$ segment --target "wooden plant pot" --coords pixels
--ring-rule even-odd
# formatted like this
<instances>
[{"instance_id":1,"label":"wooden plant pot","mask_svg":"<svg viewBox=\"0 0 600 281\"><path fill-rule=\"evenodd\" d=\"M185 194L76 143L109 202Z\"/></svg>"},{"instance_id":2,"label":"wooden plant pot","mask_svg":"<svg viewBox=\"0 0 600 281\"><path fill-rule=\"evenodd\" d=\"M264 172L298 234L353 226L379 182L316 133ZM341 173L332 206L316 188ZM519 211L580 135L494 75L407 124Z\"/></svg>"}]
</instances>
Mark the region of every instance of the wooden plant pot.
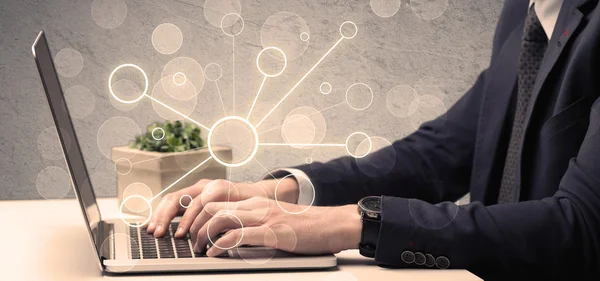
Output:
<instances>
[{"instance_id":1,"label":"wooden plant pot","mask_svg":"<svg viewBox=\"0 0 600 281\"><path fill-rule=\"evenodd\" d=\"M211 156L208 148L184 152L166 153L142 151L124 146L119 147L113 147L111 156L117 175L117 195L120 208L124 199L133 195L138 195L150 200L176 181L180 180L159 196L150 201L154 210L164 195L192 185L202 179L226 179L226 167L211 159L200 167L195 168L201 163ZM133 198L124 203L123 212L138 215L147 216L150 210L142 199L134 200ZM214 147L212 151L225 161L231 161L232 156L231 149L227 147ZM186 177L182 176L191 171Z\"/></svg>"}]
</instances>

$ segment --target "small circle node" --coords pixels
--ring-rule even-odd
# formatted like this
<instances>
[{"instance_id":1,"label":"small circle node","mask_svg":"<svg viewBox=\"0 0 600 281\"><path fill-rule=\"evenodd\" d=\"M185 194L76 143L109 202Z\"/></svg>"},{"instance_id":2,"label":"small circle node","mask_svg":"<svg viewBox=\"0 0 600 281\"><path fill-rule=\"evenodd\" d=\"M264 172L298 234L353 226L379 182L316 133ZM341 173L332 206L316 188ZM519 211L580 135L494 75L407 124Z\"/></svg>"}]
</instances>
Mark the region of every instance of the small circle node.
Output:
<instances>
[{"instance_id":1,"label":"small circle node","mask_svg":"<svg viewBox=\"0 0 600 281\"><path fill-rule=\"evenodd\" d=\"M182 72L178 72L173 75L173 83L178 86L180 86L184 85L187 81L187 76Z\"/></svg>"},{"instance_id":2,"label":"small circle node","mask_svg":"<svg viewBox=\"0 0 600 281\"><path fill-rule=\"evenodd\" d=\"M366 156L371 152L373 144L372 141L368 135L362 132L355 132L351 134L350 134L346 140L345 145L347 153L351 156L355 158L362 158ZM349 148L349 142L352 137L356 135L361 135L365 137L365 138L369 140L369 145L368 149L365 153L361 155L357 155L354 153L350 152Z\"/></svg>"},{"instance_id":3,"label":"small circle node","mask_svg":"<svg viewBox=\"0 0 600 281\"><path fill-rule=\"evenodd\" d=\"M187 194L185 194L179 198L179 203L182 208L186 209L192 206L193 202L193 198L189 195ZM184 205L182 201L184 198L188 198L188 203Z\"/></svg>"},{"instance_id":4,"label":"small circle node","mask_svg":"<svg viewBox=\"0 0 600 281\"><path fill-rule=\"evenodd\" d=\"M355 110L360 111L364 110L371 106L374 99L373 89L368 85L364 83L353 83L347 90L345 96L346 102L351 108ZM361 100L363 99L362 95L368 91L369 101L366 105L361 107L356 105L356 101L350 102L348 97L353 94L353 99L357 99Z\"/></svg>"},{"instance_id":5,"label":"small circle node","mask_svg":"<svg viewBox=\"0 0 600 281\"><path fill-rule=\"evenodd\" d=\"M305 41L305 42L309 40L310 38L310 36L308 32L302 32L300 35L300 40Z\"/></svg>"},{"instance_id":6,"label":"small circle node","mask_svg":"<svg viewBox=\"0 0 600 281\"><path fill-rule=\"evenodd\" d=\"M331 93L332 89L332 88L331 84L327 82L323 82L320 86L319 88L321 93L325 95Z\"/></svg>"},{"instance_id":7,"label":"small circle node","mask_svg":"<svg viewBox=\"0 0 600 281\"><path fill-rule=\"evenodd\" d=\"M160 128L161 127L157 127L153 129L151 133L152 137L156 140L159 141L165 138L165 133L164 129Z\"/></svg>"},{"instance_id":8,"label":"small circle node","mask_svg":"<svg viewBox=\"0 0 600 281\"><path fill-rule=\"evenodd\" d=\"M140 195L131 195L123 200L120 207L120 217L123 222L129 226L138 228L143 226L147 224L150 220L152 216L152 206L150 200ZM123 208L127 202L128 201L132 199L139 199L144 201L148 206L149 212L148 216L143 222L139 223L131 223L126 220L124 216L123 209Z\"/></svg>"},{"instance_id":9,"label":"small circle node","mask_svg":"<svg viewBox=\"0 0 600 281\"><path fill-rule=\"evenodd\" d=\"M345 39L350 39L354 38L357 34L358 28L357 30L357 26L354 22L350 21L346 21L341 24L339 29L340 31L341 36Z\"/></svg>"},{"instance_id":10,"label":"small circle node","mask_svg":"<svg viewBox=\"0 0 600 281\"><path fill-rule=\"evenodd\" d=\"M149 81L147 75L142 68L134 64L122 64L116 68L112 71L109 77L108 85L110 93L116 100L122 103L129 104L135 103L139 101L146 95L148 88ZM112 87L113 81L113 77L116 72L121 69L125 68L127 67L131 67L139 71L143 74L145 81L145 87L141 95L135 99L131 100L124 100L118 97L114 92Z\"/></svg>"},{"instance_id":11,"label":"small circle node","mask_svg":"<svg viewBox=\"0 0 600 281\"><path fill-rule=\"evenodd\" d=\"M256 64L258 69L264 76L271 77L275 77L281 75L285 70L287 66L287 58L285 54L281 49L276 47L270 46L271 47L267 47L260 51L258 55L257 54ZM273 73L267 73L261 68L260 64L260 60L261 56L265 51L270 51L268 50L273 50L279 53L283 58L283 65L279 72Z\"/></svg>"}]
</instances>

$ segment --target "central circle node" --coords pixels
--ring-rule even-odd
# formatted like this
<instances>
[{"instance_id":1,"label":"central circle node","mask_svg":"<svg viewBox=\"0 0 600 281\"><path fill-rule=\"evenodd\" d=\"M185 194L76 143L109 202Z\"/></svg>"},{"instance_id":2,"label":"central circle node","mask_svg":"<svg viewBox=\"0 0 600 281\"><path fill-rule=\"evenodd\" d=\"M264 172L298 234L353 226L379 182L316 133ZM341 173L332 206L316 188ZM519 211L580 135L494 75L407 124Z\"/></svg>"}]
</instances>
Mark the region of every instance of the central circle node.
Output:
<instances>
[{"instance_id":1,"label":"central circle node","mask_svg":"<svg viewBox=\"0 0 600 281\"><path fill-rule=\"evenodd\" d=\"M258 150L258 134L255 127L245 119L237 116L228 116L217 121L212 127L208 135L207 146L212 157L219 163L228 167L239 167L248 163L256 154ZM229 146L232 150L233 157L231 161L225 160L217 154L213 148L216 144Z\"/></svg>"}]
</instances>

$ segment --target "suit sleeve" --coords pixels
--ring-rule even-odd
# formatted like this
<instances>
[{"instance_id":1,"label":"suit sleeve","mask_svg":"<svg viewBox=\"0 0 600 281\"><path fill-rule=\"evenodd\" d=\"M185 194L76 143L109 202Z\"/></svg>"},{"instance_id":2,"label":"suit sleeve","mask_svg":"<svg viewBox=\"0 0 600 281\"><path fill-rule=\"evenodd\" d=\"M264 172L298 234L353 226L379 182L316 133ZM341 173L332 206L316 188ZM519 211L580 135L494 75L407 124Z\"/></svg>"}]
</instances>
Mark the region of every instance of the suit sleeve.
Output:
<instances>
[{"instance_id":1,"label":"suit sleeve","mask_svg":"<svg viewBox=\"0 0 600 281\"><path fill-rule=\"evenodd\" d=\"M312 182L315 188L315 205L334 205L354 203L368 195L382 195L419 198L429 202L438 202L448 200L454 201L468 192L478 118L485 79L485 72L479 76L474 86L443 115L432 121L423 124L417 131L403 139L395 142L391 146L371 153L364 158L356 159L350 156L339 158L323 163L315 163L294 167L304 172ZM366 163L376 170L378 166L394 166L387 174L374 176L365 174L358 165L358 161Z\"/></svg>"},{"instance_id":2,"label":"suit sleeve","mask_svg":"<svg viewBox=\"0 0 600 281\"><path fill-rule=\"evenodd\" d=\"M530 273L532 278L539 278L544 275L553 280L558 277L573 280L577 276L598 276L600 267L600 133L600 99L592 107L588 131L576 158L571 159L569 166L560 183L559 190L551 197L541 200L495 205L487 207L478 202L460 206L448 202L434 205L415 199L383 197L382 224L375 261L383 265L402 267L418 267L398 254L406 251L426 253L448 259L450 268L464 268L486 277L496 277L500 274L526 276Z\"/></svg>"},{"instance_id":3,"label":"suit sleeve","mask_svg":"<svg viewBox=\"0 0 600 281\"><path fill-rule=\"evenodd\" d=\"M314 163L297 167L310 179L314 186L316 205L334 205L354 203L366 196L377 195L418 198L427 202L455 201L467 193L471 177L476 134L481 107L487 81L488 71L483 71L472 88L443 115L432 121L423 124L417 131L405 138L395 142L389 147L384 148L358 160L348 156L340 158L324 163ZM515 18L523 19L527 11L527 2L514 0L505 2L494 36L494 48L492 52L491 64L498 60L501 47L519 22ZM382 167L394 166L387 174L367 176L358 166L357 160L367 164L375 170Z\"/></svg>"}]
</instances>

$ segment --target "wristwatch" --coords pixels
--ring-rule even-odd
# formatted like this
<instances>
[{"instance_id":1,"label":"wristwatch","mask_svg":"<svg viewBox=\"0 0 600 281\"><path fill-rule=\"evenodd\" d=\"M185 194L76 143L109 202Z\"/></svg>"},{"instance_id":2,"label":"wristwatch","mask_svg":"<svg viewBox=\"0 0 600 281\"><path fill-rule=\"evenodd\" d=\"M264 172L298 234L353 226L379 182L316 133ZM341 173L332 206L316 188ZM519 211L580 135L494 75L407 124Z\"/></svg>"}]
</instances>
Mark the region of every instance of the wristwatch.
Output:
<instances>
[{"instance_id":1,"label":"wristwatch","mask_svg":"<svg viewBox=\"0 0 600 281\"><path fill-rule=\"evenodd\" d=\"M375 254L381 221L381 196L370 196L362 199L358 202L358 211L361 216L362 224L361 240L359 246L359 250L360 254L366 257L374 258Z\"/></svg>"}]
</instances>

